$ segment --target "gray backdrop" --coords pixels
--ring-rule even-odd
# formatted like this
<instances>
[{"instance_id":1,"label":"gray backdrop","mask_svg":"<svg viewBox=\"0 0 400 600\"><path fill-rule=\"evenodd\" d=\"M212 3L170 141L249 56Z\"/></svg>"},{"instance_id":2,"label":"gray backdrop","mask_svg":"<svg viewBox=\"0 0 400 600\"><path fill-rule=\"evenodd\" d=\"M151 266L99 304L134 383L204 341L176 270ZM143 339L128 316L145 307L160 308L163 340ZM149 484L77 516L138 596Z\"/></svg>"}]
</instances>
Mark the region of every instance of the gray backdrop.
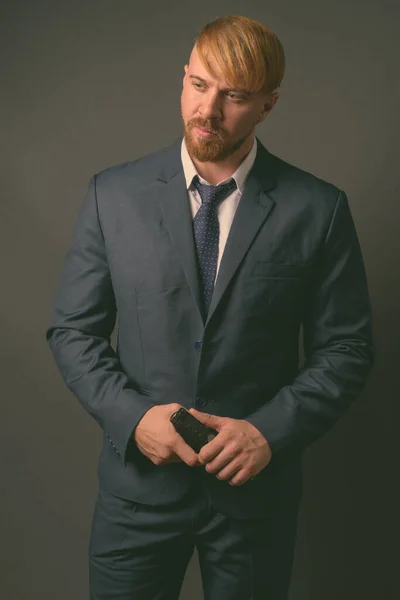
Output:
<instances>
[{"instance_id":1,"label":"gray backdrop","mask_svg":"<svg viewBox=\"0 0 400 600\"><path fill-rule=\"evenodd\" d=\"M45 341L51 302L74 220L92 174L110 165L135 158L171 143L181 132L179 101L183 72L195 35L205 22L228 13L244 14L265 21L280 37L287 53L287 69L278 105L256 132L266 146L281 157L338 185L347 192L364 253L374 310L377 362L364 394L329 434L310 447L304 455L305 493L301 508L290 600L393 600L399 593L394 580L399 557L398 499L393 490L399 472L396 430L399 321L399 162L398 3L393 1L303 0L180 2L120 0L99 1L25 1L2 3L1 24L2 137L0 226L2 287L0 297L1 321L1 580L2 596L7 599L84 600L87 596L87 544L97 484L96 468L101 432L63 384ZM187 572L181 598L196 600L203 598L196 553Z\"/></svg>"}]
</instances>

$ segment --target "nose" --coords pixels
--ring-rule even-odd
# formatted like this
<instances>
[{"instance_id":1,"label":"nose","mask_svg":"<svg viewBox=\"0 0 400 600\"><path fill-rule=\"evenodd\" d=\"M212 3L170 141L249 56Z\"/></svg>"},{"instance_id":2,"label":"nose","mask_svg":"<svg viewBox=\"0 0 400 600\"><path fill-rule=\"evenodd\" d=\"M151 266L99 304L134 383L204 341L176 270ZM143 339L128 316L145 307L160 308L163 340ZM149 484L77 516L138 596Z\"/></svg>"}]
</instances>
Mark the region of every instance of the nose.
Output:
<instances>
[{"instance_id":1,"label":"nose","mask_svg":"<svg viewBox=\"0 0 400 600\"><path fill-rule=\"evenodd\" d=\"M221 104L218 92L210 91L202 95L202 100L199 107L199 112L203 119L213 119L221 117Z\"/></svg>"}]
</instances>

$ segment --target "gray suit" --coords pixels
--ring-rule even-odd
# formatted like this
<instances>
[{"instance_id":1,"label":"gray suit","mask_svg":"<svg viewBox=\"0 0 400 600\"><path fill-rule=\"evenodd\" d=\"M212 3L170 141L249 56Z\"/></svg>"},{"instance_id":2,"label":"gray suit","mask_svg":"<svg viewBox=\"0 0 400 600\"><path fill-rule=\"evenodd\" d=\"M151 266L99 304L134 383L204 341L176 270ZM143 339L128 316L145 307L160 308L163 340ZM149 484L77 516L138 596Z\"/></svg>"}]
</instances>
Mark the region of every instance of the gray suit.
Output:
<instances>
[{"instance_id":1,"label":"gray suit","mask_svg":"<svg viewBox=\"0 0 400 600\"><path fill-rule=\"evenodd\" d=\"M99 467L100 484L113 495L151 505L166 504L183 497L196 478L202 477L212 504L224 514L241 517L272 514L279 504L301 499L301 451L330 428L362 390L373 362L370 306L362 256L345 192L271 155L260 143L227 242L206 323L199 309L199 289L191 218L180 154L181 137L169 147L135 161L111 167L93 177L78 217L63 267L47 338L65 383L105 432ZM252 480L237 488L183 462L156 466L136 448L130 434L149 407L173 402L219 415L249 420L265 435L274 454L270 464ZM299 371L299 329L303 323L306 362ZM119 313L118 345L115 354L109 340Z\"/></svg>"}]
</instances>

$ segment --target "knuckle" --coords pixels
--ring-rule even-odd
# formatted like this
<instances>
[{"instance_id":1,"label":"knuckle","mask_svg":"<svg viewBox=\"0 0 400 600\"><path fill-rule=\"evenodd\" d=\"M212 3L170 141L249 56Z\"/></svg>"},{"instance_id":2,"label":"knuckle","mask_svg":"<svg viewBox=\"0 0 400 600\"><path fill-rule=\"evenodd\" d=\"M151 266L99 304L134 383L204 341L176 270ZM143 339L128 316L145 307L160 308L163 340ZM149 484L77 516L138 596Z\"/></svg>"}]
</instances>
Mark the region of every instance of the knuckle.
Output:
<instances>
[{"instance_id":1,"label":"knuckle","mask_svg":"<svg viewBox=\"0 0 400 600\"><path fill-rule=\"evenodd\" d=\"M206 462L207 462L207 456L205 452L200 451L199 455L198 453L199 460Z\"/></svg>"},{"instance_id":2,"label":"knuckle","mask_svg":"<svg viewBox=\"0 0 400 600\"><path fill-rule=\"evenodd\" d=\"M170 451L174 449L177 443L178 436L179 434L174 430L171 435L168 435L166 439L166 446Z\"/></svg>"},{"instance_id":3,"label":"knuckle","mask_svg":"<svg viewBox=\"0 0 400 600\"><path fill-rule=\"evenodd\" d=\"M158 453L157 460L159 461L158 464L162 464L166 462L168 459L170 455L170 452L164 448L161 448Z\"/></svg>"},{"instance_id":4,"label":"knuckle","mask_svg":"<svg viewBox=\"0 0 400 600\"><path fill-rule=\"evenodd\" d=\"M197 463L197 458L195 457L191 457L186 460L186 463L190 466L195 466Z\"/></svg>"}]
</instances>

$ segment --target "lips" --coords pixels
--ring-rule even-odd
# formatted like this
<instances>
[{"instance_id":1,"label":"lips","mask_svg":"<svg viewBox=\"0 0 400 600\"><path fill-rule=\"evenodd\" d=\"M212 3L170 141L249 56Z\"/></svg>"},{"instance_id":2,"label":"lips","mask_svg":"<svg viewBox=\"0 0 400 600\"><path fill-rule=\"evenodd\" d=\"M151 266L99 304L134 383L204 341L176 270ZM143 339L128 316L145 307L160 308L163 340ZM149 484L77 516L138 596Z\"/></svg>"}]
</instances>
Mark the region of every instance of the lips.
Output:
<instances>
[{"instance_id":1,"label":"lips","mask_svg":"<svg viewBox=\"0 0 400 600\"><path fill-rule=\"evenodd\" d=\"M199 126L195 126L195 129L200 133L202 137L212 137L218 134L217 133Z\"/></svg>"},{"instance_id":2,"label":"lips","mask_svg":"<svg viewBox=\"0 0 400 600\"><path fill-rule=\"evenodd\" d=\"M206 129L200 126L198 126L199 129L205 132L214 134L217 133L211 130Z\"/></svg>"}]
</instances>

